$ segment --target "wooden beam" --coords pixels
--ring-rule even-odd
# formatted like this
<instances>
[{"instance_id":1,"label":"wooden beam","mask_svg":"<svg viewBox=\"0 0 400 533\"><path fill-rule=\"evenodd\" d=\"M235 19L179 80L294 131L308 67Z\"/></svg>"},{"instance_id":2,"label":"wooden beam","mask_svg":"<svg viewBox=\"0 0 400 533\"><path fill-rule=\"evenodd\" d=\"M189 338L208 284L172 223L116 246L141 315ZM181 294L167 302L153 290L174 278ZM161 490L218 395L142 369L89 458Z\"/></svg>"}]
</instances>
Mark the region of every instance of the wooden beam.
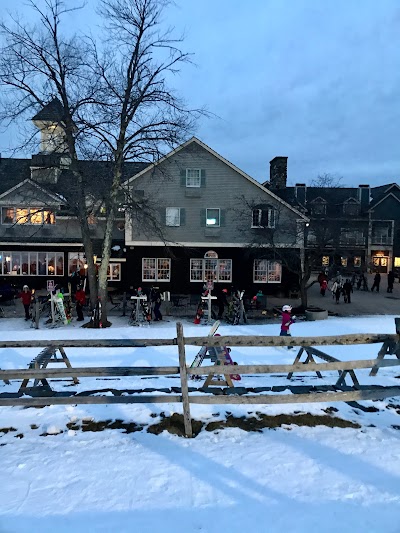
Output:
<instances>
[{"instance_id":1,"label":"wooden beam","mask_svg":"<svg viewBox=\"0 0 400 533\"><path fill-rule=\"evenodd\" d=\"M268 347L287 346L342 345L366 344L381 343L388 340L394 340L398 337L393 334L350 334L348 335L312 337L291 337L269 336L224 336L208 338L209 337L185 337L185 344L199 346L205 345L210 346L264 346Z\"/></svg>"},{"instance_id":2,"label":"wooden beam","mask_svg":"<svg viewBox=\"0 0 400 533\"><path fill-rule=\"evenodd\" d=\"M61 368L29 369L0 370L0 380L5 376L13 376L9 379L49 378L78 377L98 377L121 376L140 376L163 375L170 375L179 374L180 370L178 366L171 367L88 367Z\"/></svg>"},{"instance_id":3,"label":"wooden beam","mask_svg":"<svg viewBox=\"0 0 400 533\"><path fill-rule=\"evenodd\" d=\"M376 365L380 368L385 367L400 366L400 359L390 359L378 361L374 359L369 360L341 361L330 363L307 363L272 365L226 365L218 367L214 365L192 368L187 366L185 371L199 375L218 374L268 374L294 372L305 373L319 371L339 371L357 369L367 369ZM25 379L32 378L36 379L47 378L84 377L142 376L163 375L179 375L180 367L172 366L170 367L81 367L70 368L20 369L0 370L0 380L11 379Z\"/></svg>"},{"instance_id":4,"label":"wooden beam","mask_svg":"<svg viewBox=\"0 0 400 533\"><path fill-rule=\"evenodd\" d=\"M189 438L193 437L190 411L190 407L188 391L188 383L186 362L185 351L185 347L183 335L183 328L182 323L178 322L176 323L177 337L179 358L180 370L181 385L182 395L183 411L185 432L185 436Z\"/></svg>"},{"instance_id":5,"label":"wooden beam","mask_svg":"<svg viewBox=\"0 0 400 533\"><path fill-rule=\"evenodd\" d=\"M137 348L151 346L169 346L178 344L174 337L170 339L89 339L73 340L69 339L61 340L34 340L0 341L0 348L39 348L54 347L58 348L60 346L67 348Z\"/></svg>"},{"instance_id":6,"label":"wooden beam","mask_svg":"<svg viewBox=\"0 0 400 533\"><path fill-rule=\"evenodd\" d=\"M302 394L283 394L237 395L196 395L190 397L190 403L199 404L278 404L303 403L318 403L343 401L347 402L351 401L376 400L392 397L400 396L400 387L391 386L386 387L347 391L331 392L318 392ZM0 396L0 406L33 406L89 404L148 403L182 403L182 395L141 395L119 396L87 396L77 395L70 396L29 397L25 396L12 398Z\"/></svg>"}]
</instances>

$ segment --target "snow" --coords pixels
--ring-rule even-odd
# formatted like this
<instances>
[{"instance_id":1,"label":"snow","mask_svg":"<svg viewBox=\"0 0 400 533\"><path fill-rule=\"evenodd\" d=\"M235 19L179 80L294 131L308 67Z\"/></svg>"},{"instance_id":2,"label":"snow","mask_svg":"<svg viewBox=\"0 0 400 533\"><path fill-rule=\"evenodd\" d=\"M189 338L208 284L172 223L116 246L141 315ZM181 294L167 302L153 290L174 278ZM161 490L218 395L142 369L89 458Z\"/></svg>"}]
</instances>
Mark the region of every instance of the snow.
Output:
<instances>
[{"instance_id":1,"label":"snow","mask_svg":"<svg viewBox=\"0 0 400 533\"><path fill-rule=\"evenodd\" d=\"M328 405L337 408L335 416L358 423L359 429L320 426L312 427L292 425L250 433L233 427L211 432L203 430L195 439L186 439L164 432L158 436L146 432L147 426L159 422L161 411L167 416L182 409L180 404L72 405L29 409L0 407L0 428L12 428L16 431L0 432L0 466L3 482L0 501L0 533L53 532L218 533L222 532L364 532L394 533L400 531L400 433L392 426L400 426L399 398L361 404L378 408L376 412L361 411L346 404L240 405L191 405L192 418L206 422L226 419L226 411L238 416L302 412L323 415ZM175 322L160 323L140 328L126 327L126 319L116 318L112 329L92 331L73 324L56 330L33 330L21 319L4 319L0 321L2 340L176 337ZM139 366L178 365L177 347L171 346L127 349L65 349L73 366ZM292 326L292 335L333 335L349 333L395 333L394 315L354 318L334 318L321 322L298 322ZM62 382L51 382L56 390L75 390L117 388L157 388L179 386L177 377L128 377L104 379L83 378L77 386ZM280 348L241 348L232 349L232 358L240 364L292 363L297 351ZM381 345L325 347L324 351L340 359L375 358ZM116 429L93 432L80 429L82 421L117 420L144 425L144 430L129 433ZM1 368L24 368L39 350L14 348L1 351ZM220 326L219 333L229 335L277 335L279 323L264 325ZM398 368L381 368L375 378L368 377L368 370L356 370L361 384L399 385ZM242 376L241 386L286 385L285 376ZM294 376L295 383L332 384L338 373L323 372L323 380L312 374ZM184 323L185 336L207 335L209 327ZM0 382L0 392L18 390L19 380L8 386ZM197 347L187 347L187 359L190 363L197 351Z\"/></svg>"}]
</instances>

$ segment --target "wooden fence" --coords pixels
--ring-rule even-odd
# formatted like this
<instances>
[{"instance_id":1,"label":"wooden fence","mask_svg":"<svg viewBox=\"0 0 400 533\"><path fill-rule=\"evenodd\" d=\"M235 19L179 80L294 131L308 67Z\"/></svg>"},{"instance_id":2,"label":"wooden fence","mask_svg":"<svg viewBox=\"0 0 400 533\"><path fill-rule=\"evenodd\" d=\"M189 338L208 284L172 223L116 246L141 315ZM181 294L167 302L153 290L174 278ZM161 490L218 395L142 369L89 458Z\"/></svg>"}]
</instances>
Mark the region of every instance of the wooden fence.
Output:
<instances>
[{"instance_id":1,"label":"wooden fence","mask_svg":"<svg viewBox=\"0 0 400 533\"><path fill-rule=\"evenodd\" d=\"M396 334L360 334L318 337L237 336L203 337L184 337L182 324L177 323L177 337L171 339L101 340L1 341L0 348L55 348L65 353L64 348L140 348L150 346L178 346L179 366L147 367L39 368L0 370L0 379L7 383L10 379L21 380L26 383L31 379L45 381L50 378L81 378L88 377L180 375L181 386L177 394L143 394L137 390L130 390L128 395L122 395L123 391L114 390L116 396L98 395L101 391L89 391L77 393L72 391L59 393L44 387L27 387L16 393L0 393L0 406L38 406L68 404L159 403L182 403L186 436L192 436L190 404L270 404L374 400L400 395L400 386L362 386L354 378L352 386L346 385L344 377L358 369L372 369L370 374L375 376L380 367L400 366L400 319L396 319ZM288 373L289 380L294 373L317 372L320 378L322 371L338 371L339 379L335 385L313 386L288 386L258 387L259 393L247 387L203 388L188 388L188 375L195 371L187 366L185 350L186 345L203 346L230 346L263 347L296 346L301 348L293 364L201 366L195 369L196 375L265 374L277 374ZM376 359L340 361L319 350L313 346L372 344L383 344ZM303 351L307 354L307 360L300 363L300 357ZM396 355L396 359L383 359L388 354ZM323 359L322 363L316 363L312 356ZM193 391L201 391L201 395L192 395ZM283 394L288 388L292 394Z\"/></svg>"}]
</instances>

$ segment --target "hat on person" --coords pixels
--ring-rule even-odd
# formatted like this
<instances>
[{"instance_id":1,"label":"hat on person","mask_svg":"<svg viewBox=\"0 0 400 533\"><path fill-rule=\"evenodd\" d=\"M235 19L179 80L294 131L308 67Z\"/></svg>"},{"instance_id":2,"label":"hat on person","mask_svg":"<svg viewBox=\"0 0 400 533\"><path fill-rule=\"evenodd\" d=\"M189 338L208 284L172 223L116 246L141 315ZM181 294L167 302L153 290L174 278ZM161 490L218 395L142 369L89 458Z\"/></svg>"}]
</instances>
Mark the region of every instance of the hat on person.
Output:
<instances>
[{"instance_id":1,"label":"hat on person","mask_svg":"<svg viewBox=\"0 0 400 533\"><path fill-rule=\"evenodd\" d=\"M222 292L227 293L228 293L228 290L226 289L222 289Z\"/></svg>"},{"instance_id":2,"label":"hat on person","mask_svg":"<svg viewBox=\"0 0 400 533\"><path fill-rule=\"evenodd\" d=\"M283 312L288 311L286 312L291 312L292 308L290 305L284 305L282 308L282 310Z\"/></svg>"},{"instance_id":3,"label":"hat on person","mask_svg":"<svg viewBox=\"0 0 400 533\"><path fill-rule=\"evenodd\" d=\"M29 291L29 287L26 285L24 285L23 288L23 290L28 289Z\"/></svg>"}]
</instances>

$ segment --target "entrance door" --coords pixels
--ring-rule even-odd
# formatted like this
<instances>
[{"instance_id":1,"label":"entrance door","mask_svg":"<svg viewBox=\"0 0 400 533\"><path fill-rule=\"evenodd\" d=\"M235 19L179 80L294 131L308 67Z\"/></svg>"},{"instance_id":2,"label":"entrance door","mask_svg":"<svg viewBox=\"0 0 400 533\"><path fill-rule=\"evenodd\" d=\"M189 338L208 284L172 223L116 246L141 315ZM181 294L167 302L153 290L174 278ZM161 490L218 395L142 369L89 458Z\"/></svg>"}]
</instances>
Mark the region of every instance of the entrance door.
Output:
<instances>
[{"instance_id":1,"label":"entrance door","mask_svg":"<svg viewBox=\"0 0 400 533\"><path fill-rule=\"evenodd\" d=\"M388 267L388 263L389 257L387 256L374 256L373 255L372 260L374 271L377 271L381 273L387 273Z\"/></svg>"}]
</instances>

